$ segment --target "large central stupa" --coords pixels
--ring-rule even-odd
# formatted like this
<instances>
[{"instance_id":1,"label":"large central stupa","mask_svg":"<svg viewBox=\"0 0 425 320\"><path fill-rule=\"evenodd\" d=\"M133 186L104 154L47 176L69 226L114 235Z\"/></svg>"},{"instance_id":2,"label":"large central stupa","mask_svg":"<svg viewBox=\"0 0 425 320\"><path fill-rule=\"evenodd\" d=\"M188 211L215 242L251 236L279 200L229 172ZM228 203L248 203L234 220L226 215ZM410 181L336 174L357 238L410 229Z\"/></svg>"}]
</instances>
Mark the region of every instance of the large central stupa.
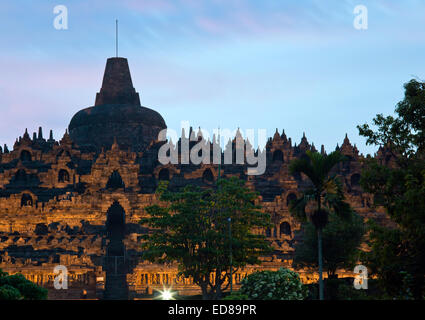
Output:
<instances>
[{"instance_id":1,"label":"large central stupa","mask_svg":"<svg viewBox=\"0 0 425 320\"><path fill-rule=\"evenodd\" d=\"M151 142L157 140L159 132L166 127L165 121L159 113L151 109L141 106L139 95L133 86L127 59L119 57L107 59L101 91L96 94L95 105L81 110L74 115L69 125L69 133L73 141L84 151L99 151L103 148L108 149L112 146L115 138L121 149L130 149L136 152L144 151Z\"/></svg>"}]
</instances>

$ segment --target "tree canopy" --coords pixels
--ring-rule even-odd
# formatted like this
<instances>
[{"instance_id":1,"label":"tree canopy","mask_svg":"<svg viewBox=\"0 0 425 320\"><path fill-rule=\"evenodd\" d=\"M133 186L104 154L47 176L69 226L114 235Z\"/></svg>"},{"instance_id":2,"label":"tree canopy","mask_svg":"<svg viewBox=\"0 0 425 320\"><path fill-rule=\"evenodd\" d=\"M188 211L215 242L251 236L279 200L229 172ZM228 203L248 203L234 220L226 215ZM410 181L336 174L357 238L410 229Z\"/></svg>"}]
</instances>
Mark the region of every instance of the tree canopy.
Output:
<instances>
[{"instance_id":1,"label":"tree canopy","mask_svg":"<svg viewBox=\"0 0 425 320\"><path fill-rule=\"evenodd\" d=\"M291 162L289 169L292 174L299 173L305 174L311 182L311 186L302 192L301 196L290 204L290 210L303 222L309 220L314 224L317 229L322 229L327 223L329 213L333 212L342 217L349 217L351 213L351 209L349 205L345 200L342 185L338 177L330 171L339 163L346 159L339 151L335 151L327 155L323 155L317 152L307 151L307 157L303 158L295 159Z\"/></svg>"},{"instance_id":2,"label":"tree canopy","mask_svg":"<svg viewBox=\"0 0 425 320\"><path fill-rule=\"evenodd\" d=\"M419 299L424 297L425 254L425 193L425 83L412 80L404 85L405 91L404 99L396 105L395 116L385 116L379 113L373 120L373 129L367 123L357 127L361 136L367 137L367 143L391 150L396 156L396 165L392 167L386 166L375 159L369 159L363 171L360 183L365 191L374 194L377 204L384 206L389 216L396 224L395 228L385 227L371 221L369 225L371 251L365 255L368 265L373 273L377 275L388 295L395 297L406 296L399 289L406 287L406 278L412 279L407 287L414 297Z\"/></svg>"},{"instance_id":3,"label":"tree canopy","mask_svg":"<svg viewBox=\"0 0 425 320\"><path fill-rule=\"evenodd\" d=\"M270 216L260 211L260 207L254 204L258 194L245 187L244 182L236 178L218 179L217 187L205 189L190 185L186 186L183 190L175 192L168 190L166 182L161 183L157 191L160 196L161 205L153 205L145 208L149 216L141 220L141 223L151 228L151 232L144 237L144 257L152 261L169 263L176 262L179 266L180 273L186 277L192 277L194 282L201 287L204 299L219 299L229 284L230 269L231 265L234 272L248 264L260 264L258 257L269 252L271 248L265 237L259 230L270 226Z\"/></svg>"},{"instance_id":4,"label":"tree canopy","mask_svg":"<svg viewBox=\"0 0 425 320\"><path fill-rule=\"evenodd\" d=\"M0 300L42 300L47 299L47 289L38 286L32 282L26 279L22 274L18 274L10 275L4 272L0 268Z\"/></svg>"}]
</instances>

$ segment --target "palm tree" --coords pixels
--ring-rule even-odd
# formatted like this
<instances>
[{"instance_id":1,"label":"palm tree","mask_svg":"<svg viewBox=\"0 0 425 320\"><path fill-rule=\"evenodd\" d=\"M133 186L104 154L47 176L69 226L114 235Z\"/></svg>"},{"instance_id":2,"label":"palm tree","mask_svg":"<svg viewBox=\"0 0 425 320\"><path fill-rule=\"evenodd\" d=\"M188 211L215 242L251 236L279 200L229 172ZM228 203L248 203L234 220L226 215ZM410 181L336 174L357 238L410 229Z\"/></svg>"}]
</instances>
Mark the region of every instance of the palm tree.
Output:
<instances>
[{"instance_id":1,"label":"palm tree","mask_svg":"<svg viewBox=\"0 0 425 320\"><path fill-rule=\"evenodd\" d=\"M331 175L331 171L334 166L340 162L345 161L345 157L338 151L333 152L328 155L324 155L317 152L306 151L307 157L293 160L289 167L291 174L302 173L306 175L311 182L311 186L305 190L301 196L291 203L290 210L303 221L310 220L316 228L318 240L318 255L319 277L319 298L323 301L323 280L322 275L323 271L322 256L322 229L327 225L329 212L333 212L344 218L349 218L351 211L350 205L344 201L344 196L342 186L339 180L335 175Z\"/></svg>"}]
</instances>

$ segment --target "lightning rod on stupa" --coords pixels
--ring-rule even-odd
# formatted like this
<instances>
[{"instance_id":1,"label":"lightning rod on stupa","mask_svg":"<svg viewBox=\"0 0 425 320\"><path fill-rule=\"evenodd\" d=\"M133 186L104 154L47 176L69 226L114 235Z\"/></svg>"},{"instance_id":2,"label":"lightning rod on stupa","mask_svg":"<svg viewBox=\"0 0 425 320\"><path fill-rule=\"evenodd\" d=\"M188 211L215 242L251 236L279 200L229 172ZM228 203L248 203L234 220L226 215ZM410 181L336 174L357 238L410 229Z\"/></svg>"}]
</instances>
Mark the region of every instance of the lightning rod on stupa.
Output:
<instances>
[{"instance_id":1,"label":"lightning rod on stupa","mask_svg":"<svg viewBox=\"0 0 425 320\"><path fill-rule=\"evenodd\" d=\"M118 57L118 21L116 18L116 57Z\"/></svg>"}]
</instances>

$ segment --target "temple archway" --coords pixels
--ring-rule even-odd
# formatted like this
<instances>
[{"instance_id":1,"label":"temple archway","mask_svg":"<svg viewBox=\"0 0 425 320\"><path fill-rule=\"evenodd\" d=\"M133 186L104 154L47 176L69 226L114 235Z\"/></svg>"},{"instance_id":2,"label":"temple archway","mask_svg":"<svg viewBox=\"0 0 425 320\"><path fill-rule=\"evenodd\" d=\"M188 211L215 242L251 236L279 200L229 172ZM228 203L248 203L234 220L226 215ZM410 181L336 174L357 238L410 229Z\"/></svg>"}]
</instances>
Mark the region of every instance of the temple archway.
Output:
<instances>
[{"instance_id":1,"label":"temple archway","mask_svg":"<svg viewBox=\"0 0 425 320\"><path fill-rule=\"evenodd\" d=\"M107 183L106 188L109 189L113 189L124 188L125 186L121 176L117 170L114 170L110 176Z\"/></svg>"},{"instance_id":2,"label":"temple archway","mask_svg":"<svg viewBox=\"0 0 425 320\"><path fill-rule=\"evenodd\" d=\"M283 162L284 158L283 153L281 150L278 150L274 151L272 159L273 162Z\"/></svg>"},{"instance_id":3,"label":"temple archway","mask_svg":"<svg viewBox=\"0 0 425 320\"><path fill-rule=\"evenodd\" d=\"M124 242L125 234L125 211L118 201L115 200L107 211L107 218L106 222L107 238L109 241L106 248L106 254L103 265L106 275L104 298L107 299L128 299L128 287L126 277L127 272L128 274L128 262L126 256L126 250Z\"/></svg>"},{"instance_id":4,"label":"temple archway","mask_svg":"<svg viewBox=\"0 0 425 320\"><path fill-rule=\"evenodd\" d=\"M124 247L123 242L125 231L125 212L123 208L118 201L114 201L107 211L107 216L106 225L107 235L110 242L108 246L108 256L124 256Z\"/></svg>"},{"instance_id":5,"label":"temple archway","mask_svg":"<svg viewBox=\"0 0 425 320\"><path fill-rule=\"evenodd\" d=\"M202 179L204 183L209 184L213 184L214 182L214 176L211 170L212 169L206 169L203 173Z\"/></svg>"},{"instance_id":6,"label":"temple archway","mask_svg":"<svg viewBox=\"0 0 425 320\"><path fill-rule=\"evenodd\" d=\"M21 207L26 206L32 206L33 204L33 200L30 194L24 193L23 195L22 193L21 200Z\"/></svg>"},{"instance_id":7,"label":"temple archway","mask_svg":"<svg viewBox=\"0 0 425 320\"><path fill-rule=\"evenodd\" d=\"M280 224L280 236L282 237L283 235L290 236L291 236L292 232L291 234L291 227L289 223L285 221Z\"/></svg>"},{"instance_id":8,"label":"temple archway","mask_svg":"<svg viewBox=\"0 0 425 320\"><path fill-rule=\"evenodd\" d=\"M20 154L20 160L23 161L32 161L32 157L30 152L27 150L22 150Z\"/></svg>"},{"instance_id":9,"label":"temple archway","mask_svg":"<svg viewBox=\"0 0 425 320\"><path fill-rule=\"evenodd\" d=\"M70 177L68 171L64 169L61 169L58 174L58 182L65 183L63 182L68 182L70 181Z\"/></svg>"},{"instance_id":10,"label":"temple archway","mask_svg":"<svg viewBox=\"0 0 425 320\"><path fill-rule=\"evenodd\" d=\"M19 169L15 174L15 181L18 182L27 182L28 177L26 171L23 169Z\"/></svg>"}]
</instances>

